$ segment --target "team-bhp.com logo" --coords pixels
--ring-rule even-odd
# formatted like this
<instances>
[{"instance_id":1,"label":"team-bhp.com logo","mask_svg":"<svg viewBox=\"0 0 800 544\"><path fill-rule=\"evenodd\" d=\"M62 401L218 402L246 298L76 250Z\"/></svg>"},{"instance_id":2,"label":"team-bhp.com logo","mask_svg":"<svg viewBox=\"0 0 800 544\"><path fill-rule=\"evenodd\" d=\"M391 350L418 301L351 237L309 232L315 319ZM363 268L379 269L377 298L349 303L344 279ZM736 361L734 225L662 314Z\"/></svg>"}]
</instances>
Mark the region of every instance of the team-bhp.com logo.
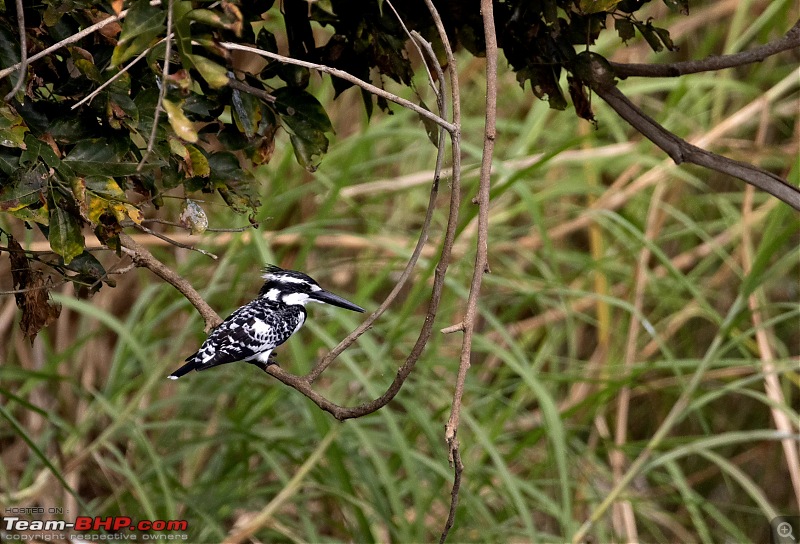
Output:
<instances>
[{"instance_id":1,"label":"team-bhp.com logo","mask_svg":"<svg viewBox=\"0 0 800 544\"><path fill-rule=\"evenodd\" d=\"M145 520L135 521L128 516L101 517L78 516L73 523L61 520L27 520L12 516L7 516L2 519L2 540L29 540L23 532L42 532L49 533L47 540L54 540L52 533L62 533L61 539L102 540L117 540L120 536L127 540L172 540L181 539L186 540L186 535L164 534L158 534L169 532L184 532L188 530L188 522L184 520ZM64 533L85 533L92 531L101 531L115 534L88 535L84 534L70 534L68 538ZM137 531L144 534L126 534L126 531Z\"/></svg>"}]
</instances>

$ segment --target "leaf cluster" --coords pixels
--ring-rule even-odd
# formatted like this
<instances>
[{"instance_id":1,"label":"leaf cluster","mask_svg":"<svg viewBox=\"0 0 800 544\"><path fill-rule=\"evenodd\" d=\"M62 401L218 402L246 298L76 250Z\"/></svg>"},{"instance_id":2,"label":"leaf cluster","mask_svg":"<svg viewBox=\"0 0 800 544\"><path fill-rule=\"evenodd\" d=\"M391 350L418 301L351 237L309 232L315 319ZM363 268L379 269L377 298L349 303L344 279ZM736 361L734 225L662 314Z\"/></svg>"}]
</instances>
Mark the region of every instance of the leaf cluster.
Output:
<instances>
[{"instance_id":1,"label":"leaf cluster","mask_svg":"<svg viewBox=\"0 0 800 544\"><path fill-rule=\"evenodd\" d=\"M147 208L162 206L167 192L186 198L195 193L218 193L233 211L252 214L260 204L252 169L269 162L280 128L289 137L298 163L313 172L328 149L332 125L324 108L308 90L310 69L246 55L233 55L223 44L234 42L340 69L367 81L388 79L412 88L412 63L405 51L407 35L396 14L380 1L364 0L220 2L136 0L127 4L47 0L26 5L24 15L28 58L73 36L78 32L113 16L120 19L29 63L0 82L0 93L8 93L20 76L26 82L12 100L0 106L0 211L41 230L64 266L81 276L105 279L103 268L85 249L84 227L88 225L102 243L118 249L118 234L127 226L140 224ZM591 45L612 18L621 39L628 40L638 31L654 49L673 48L668 33L634 17L647 0L546 0L539 2L508 1L497 4L496 21L499 42L520 83L560 110L568 104L558 81L563 71L570 73L568 91L581 118L592 118L585 84L575 71L576 47ZM478 1L436 1L451 39L478 56L486 50ZM12 66L21 60L15 3L7 1L5 13L0 14L0 65ZM429 10L422 0L397 3L399 18L439 46ZM374 104L387 111L389 104L362 91L367 116L372 116ZM202 211L190 206L188 228L203 223ZM331 81L337 97L353 84L333 77ZM687 0L664 0L673 8L687 10Z\"/></svg>"}]
</instances>

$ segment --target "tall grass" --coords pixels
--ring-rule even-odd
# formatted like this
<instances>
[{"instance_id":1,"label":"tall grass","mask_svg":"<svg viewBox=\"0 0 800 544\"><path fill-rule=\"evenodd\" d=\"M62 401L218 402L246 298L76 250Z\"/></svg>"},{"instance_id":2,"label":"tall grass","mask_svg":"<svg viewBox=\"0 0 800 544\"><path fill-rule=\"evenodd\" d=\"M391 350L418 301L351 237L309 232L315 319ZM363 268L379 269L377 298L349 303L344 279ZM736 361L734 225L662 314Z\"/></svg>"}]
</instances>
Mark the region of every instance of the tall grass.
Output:
<instances>
[{"instance_id":1,"label":"tall grass","mask_svg":"<svg viewBox=\"0 0 800 544\"><path fill-rule=\"evenodd\" d=\"M789 416L797 440L800 339L798 293L800 221L787 207L760 193L747 197L740 183L697 168L676 167L596 100L598 130L531 98L504 69L490 219L490 274L486 276L459 436L466 468L453 542L563 542L594 514L598 518L590 533L596 542L621 541L623 508L597 510L609 493L629 503L641 542L762 542L768 538L770 517L799 511L771 408ZM452 475L443 438L460 345L459 336L434 334L417 368L393 403L375 414L341 424L251 365L233 364L171 382L165 377L204 340L202 321L185 299L145 271L134 271L86 302L63 290L53 295L64 307L61 318L31 345L19 336L11 296L1 301L0 502L6 506L62 506L74 515L127 515L137 519L188 519L191 542L218 542L256 516L263 523L254 536L261 542L424 542L436 540L446 518ZM192 238L198 246L220 255L217 261L183 249L153 247L154 252L196 287L223 316L256 293L265 261L300 269L369 310L379 305L409 257L424 214L429 181L401 188L379 183L432 169L435 151L416 117L395 107L393 116L378 114L367 124L356 92L348 92L331 106L338 136L316 175L301 171L285 141L279 141L271 164L258 173L263 181L261 231ZM621 89L672 131L736 158L761 164L798 180L797 56L789 53L740 70L671 80L621 82ZM427 302L445 219L443 196L428 246L403 297L316 384L328 398L353 405L383 393L416 338ZM460 322L471 273L478 210L468 204L476 189L483 107L481 61L463 56L465 200L455 252L435 330ZM679 19L673 36L686 57L737 51L778 37L798 15L791 1L734 3L710 26L702 13ZM281 366L301 373L358 323L359 315L314 307L306 327L275 353ZM653 450L629 484L617 491L613 457L622 454L622 475L646 448ZM202 203L215 227L241 222L211 198ZM765 391L767 358L774 364L784 403ZM620 52L629 59L655 60L638 42ZM737 117L737 111L766 96L771 98L754 114ZM607 55L618 43L610 35L597 48ZM331 104L329 87L319 85L320 100ZM621 417L619 398L629 397L627 417Z\"/></svg>"}]
</instances>

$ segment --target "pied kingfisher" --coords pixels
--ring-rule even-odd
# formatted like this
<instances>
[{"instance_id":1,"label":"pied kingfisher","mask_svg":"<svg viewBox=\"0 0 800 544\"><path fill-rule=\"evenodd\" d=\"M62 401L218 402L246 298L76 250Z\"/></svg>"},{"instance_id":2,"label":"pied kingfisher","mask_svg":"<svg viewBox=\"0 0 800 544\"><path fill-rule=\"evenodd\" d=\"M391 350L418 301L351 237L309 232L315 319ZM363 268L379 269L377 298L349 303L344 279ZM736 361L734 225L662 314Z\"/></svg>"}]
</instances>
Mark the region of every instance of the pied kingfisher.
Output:
<instances>
[{"instance_id":1,"label":"pied kingfisher","mask_svg":"<svg viewBox=\"0 0 800 544\"><path fill-rule=\"evenodd\" d=\"M358 312L364 312L364 309L334 294L322 289L315 280L301 272L286 270L270 265L264 271L263 278L265 282L256 299L239 308L213 330L197 352L187 358L185 364L170 375L169 379L177 379L194 369L198 371L237 361L245 361L265 369L270 363L269 357L273 349L282 344L304 324L306 317L305 305L309 302L317 302L336 306Z\"/></svg>"}]
</instances>

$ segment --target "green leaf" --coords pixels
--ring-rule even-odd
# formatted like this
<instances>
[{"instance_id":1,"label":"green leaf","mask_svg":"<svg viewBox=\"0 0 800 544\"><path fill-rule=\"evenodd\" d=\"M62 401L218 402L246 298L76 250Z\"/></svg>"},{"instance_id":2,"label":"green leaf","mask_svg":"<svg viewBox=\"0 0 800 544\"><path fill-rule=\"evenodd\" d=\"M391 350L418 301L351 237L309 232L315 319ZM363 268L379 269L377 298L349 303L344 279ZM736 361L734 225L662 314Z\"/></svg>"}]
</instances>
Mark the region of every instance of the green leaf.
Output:
<instances>
[{"instance_id":1,"label":"green leaf","mask_svg":"<svg viewBox=\"0 0 800 544\"><path fill-rule=\"evenodd\" d=\"M87 192L102 196L107 199L110 199L122 202L126 200L126 196L125 193L116 181L112 177L96 176L90 176L85 179L85 187Z\"/></svg>"},{"instance_id":2,"label":"green leaf","mask_svg":"<svg viewBox=\"0 0 800 544\"><path fill-rule=\"evenodd\" d=\"M0 149L0 171L9 176L15 172L19 170L19 156L15 154L2 149Z\"/></svg>"},{"instance_id":3,"label":"green leaf","mask_svg":"<svg viewBox=\"0 0 800 544\"><path fill-rule=\"evenodd\" d=\"M7 105L0 107L0 146L15 148L25 148L24 140L26 134L29 130L21 116L12 111Z\"/></svg>"},{"instance_id":4,"label":"green leaf","mask_svg":"<svg viewBox=\"0 0 800 544\"><path fill-rule=\"evenodd\" d=\"M64 266L69 270L78 273L71 278L75 286L79 291L79 295L87 295L95 293L102 287L102 283L105 282L113 287L116 283L110 278L109 278L104 267L90 252L84 250L81 254L72 259L70 263ZM86 291L81 294L81 290Z\"/></svg>"},{"instance_id":5,"label":"green leaf","mask_svg":"<svg viewBox=\"0 0 800 544\"><path fill-rule=\"evenodd\" d=\"M193 143L198 141L198 135L191 121L185 115L180 105L167 99L163 100L163 106L168 115L169 122L177 136L186 141Z\"/></svg>"},{"instance_id":6,"label":"green leaf","mask_svg":"<svg viewBox=\"0 0 800 544\"><path fill-rule=\"evenodd\" d=\"M40 164L41 160L48 166L52 168L59 168L61 161L49 145L39 140L31 134L27 134L25 138L25 149L20 158L21 164Z\"/></svg>"},{"instance_id":7,"label":"green leaf","mask_svg":"<svg viewBox=\"0 0 800 544\"><path fill-rule=\"evenodd\" d=\"M218 89L224 87L228 84L228 80L227 69L223 66L204 57L199 55L188 55L197 70L206 82L214 89Z\"/></svg>"},{"instance_id":8,"label":"green leaf","mask_svg":"<svg viewBox=\"0 0 800 544\"><path fill-rule=\"evenodd\" d=\"M149 0L138 0L131 7L124 21L119 41L114 49L110 63L115 67L145 50L149 47L154 38L160 35L165 28L166 11L150 5Z\"/></svg>"},{"instance_id":9,"label":"green leaf","mask_svg":"<svg viewBox=\"0 0 800 544\"><path fill-rule=\"evenodd\" d=\"M315 171L328 148L329 141L325 134L333 131L329 117L320 103L310 94L304 91L299 92L295 89L281 88L273 92L276 99L275 105L283 125L289 133L294 148L297 161L310 172Z\"/></svg>"},{"instance_id":10,"label":"green leaf","mask_svg":"<svg viewBox=\"0 0 800 544\"><path fill-rule=\"evenodd\" d=\"M38 207L26 207L8 212L13 216L23 221L38 223L44 225L49 225L49 211L46 205Z\"/></svg>"},{"instance_id":11,"label":"green leaf","mask_svg":"<svg viewBox=\"0 0 800 544\"><path fill-rule=\"evenodd\" d=\"M79 141L63 160L64 164L70 167L76 176L110 176L114 177L132 175L137 172L138 163L123 160L125 153L124 142L120 140L96 138ZM147 167L152 168L158 165L150 163Z\"/></svg>"},{"instance_id":12,"label":"green leaf","mask_svg":"<svg viewBox=\"0 0 800 544\"><path fill-rule=\"evenodd\" d=\"M18 178L11 183L5 181L0 189L0 211L8 211L13 212L45 201L45 194L47 187L47 181L49 174L44 164L37 164L34 169L18 174Z\"/></svg>"},{"instance_id":13,"label":"green leaf","mask_svg":"<svg viewBox=\"0 0 800 544\"><path fill-rule=\"evenodd\" d=\"M653 27L655 32L658 36L666 48L670 51L674 51L677 49L672 41L668 30L661 28Z\"/></svg>"},{"instance_id":14,"label":"green leaf","mask_svg":"<svg viewBox=\"0 0 800 544\"><path fill-rule=\"evenodd\" d=\"M71 214L55 205L51 211L49 225L49 240L52 250L58 254L64 259L64 263L68 264L76 257L84 251L85 243L78 220Z\"/></svg>"},{"instance_id":15,"label":"green leaf","mask_svg":"<svg viewBox=\"0 0 800 544\"><path fill-rule=\"evenodd\" d=\"M581 11L586 14L600 13L606 11L612 11L621 0L580 0L579 5Z\"/></svg>"},{"instance_id":16,"label":"green leaf","mask_svg":"<svg viewBox=\"0 0 800 544\"><path fill-rule=\"evenodd\" d=\"M211 171L211 179L213 186L220 194L225 202L235 211L241 213L251 212L260 205L257 195L258 191L258 186L250 172L241 169L239 162L235 155L225 152L209 155L208 160Z\"/></svg>"},{"instance_id":17,"label":"green leaf","mask_svg":"<svg viewBox=\"0 0 800 544\"><path fill-rule=\"evenodd\" d=\"M211 171L208 160L204 154L194 146L188 145L187 147L189 160L192 168L192 175L196 177L209 177Z\"/></svg>"},{"instance_id":18,"label":"green leaf","mask_svg":"<svg viewBox=\"0 0 800 544\"><path fill-rule=\"evenodd\" d=\"M173 3L173 14L174 22L173 26L175 33L175 44L180 56L184 62L184 66L191 69L193 66L190 59L192 50L191 19L187 16L192 10L191 2L187 1L179 1Z\"/></svg>"},{"instance_id":19,"label":"green leaf","mask_svg":"<svg viewBox=\"0 0 800 544\"><path fill-rule=\"evenodd\" d=\"M615 28L620 38L623 42L627 42L635 37L635 28L632 22L628 19L625 18L615 19Z\"/></svg>"},{"instance_id":20,"label":"green leaf","mask_svg":"<svg viewBox=\"0 0 800 544\"><path fill-rule=\"evenodd\" d=\"M658 52L663 50L662 42L651 23L634 22L633 23L645 39L653 51Z\"/></svg>"},{"instance_id":21,"label":"green leaf","mask_svg":"<svg viewBox=\"0 0 800 544\"><path fill-rule=\"evenodd\" d=\"M139 122L139 111L134 101L126 94L115 92L110 92L108 96L109 106L111 109L111 114L115 119L119 119L126 127L133 129L137 129Z\"/></svg>"},{"instance_id":22,"label":"green leaf","mask_svg":"<svg viewBox=\"0 0 800 544\"><path fill-rule=\"evenodd\" d=\"M252 138L257 132L261 117L260 102L257 98L252 95L235 90L232 91L232 99L234 118L237 126L248 138Z\"/></svg>"}]
</instances>

